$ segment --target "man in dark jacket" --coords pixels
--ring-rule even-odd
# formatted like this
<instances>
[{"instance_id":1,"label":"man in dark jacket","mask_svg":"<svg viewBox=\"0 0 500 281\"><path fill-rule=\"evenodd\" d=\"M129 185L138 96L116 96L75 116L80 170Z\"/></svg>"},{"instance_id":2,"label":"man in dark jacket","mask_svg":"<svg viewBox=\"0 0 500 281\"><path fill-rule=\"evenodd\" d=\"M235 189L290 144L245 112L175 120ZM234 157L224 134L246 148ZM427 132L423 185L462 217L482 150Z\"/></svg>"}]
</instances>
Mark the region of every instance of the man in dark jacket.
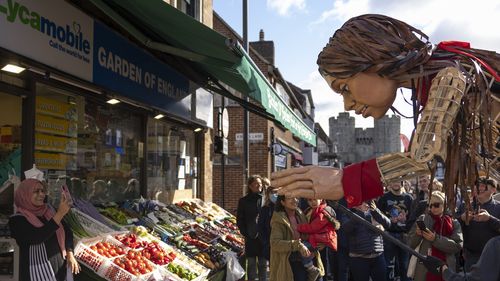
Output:
<instances>
[{"instance_id":1,"label":"man in dark jacket","mask_svg":"<svg viewBox=\"0 0 500 281\"><path fill-rule=\"evenodd\" d=\"M259 232L258 236L262 244L263 248L263 255L269 262L270 258L270 235L271 229L270 222L274 211L274 207L278 196L277 192L277 188L269 186L266 192L266 202L262 208L259 214L258 221L258 232Z\"/></svg>"},{"instance_id":2,"label":"man in dark jacket","mask_svg":"<svg viewBox=\"0 0 500 281\"><path fill-rule=\"evenodd\" d=\"M417 192L416 196L413 201L410 210L410 214L408 219L406 223L407 229L411 229L417 218L421 216L427 210L428 196L430 183L431 183L429 175L419 176L418 181Z\"/></svg>"},{"instance_id":3,"label":"man in dark jacket","mask_svg":"<svg viewBox=\"0 0 500 281\"><path fill-rule=\"evenodd\" d=\"M377 206L391 221L391 226L386 231L392 236L406 244L406 235L408 231L407 224L408 211L410 210L412 203L412 198L409 194L402 192L402 181L390 182L387 187L389 191L378 199ZM395 280L398 275L401 281L408 280L407 275L409 256L408 252L389 241L384 242L384 255L387 267L387 280Z\"/></svg>"},{"instance_id":4,"label":"man in dark jacket","mask_svg":"<svg viewBox=\"0 0 500 281\"><path fill-rule=\"evenodd\" d=\"M468 217L465 212L460 218L464 239L464 249L465 267L466 271L470 270L472 265L477 263L483 249L488 241L492 238L500 235L500 203L492 198L492 196L496 191L497 182L492 179L480 178L479 179L475 186L477 194L472 206L475 211L469 212Z\"/></svg>"},{"instance_id":5,"label":"man in dark jacket","mask_svg":"<svg viewBox=\"0 0 500 281\"><path fill-rule=\"evenodd\" d=\"M500 280L500 254L500 236L496 236L496 237L489 240L486 244L483 250L480 258L476 264L471 267L471 271L465 274L456 273L449 269L445 266L443 266L443 279L446 281L496 281Z\"/></svg>"},{"instance_id":6,"label":"man in dark jacket","mask_svg":"<svg viewBox=\"0 0 500 281\"><path fill-rule=\"evenodd\" d=\"M238 203L237 214L236 218L239 229L245 240L245 255L247 262L247 280L252 281L257 280L257 272L259 277L259 281L266 281L266 260L263 256L262 245L258 237L257 219L263 204L262 186L261 177L257 175L251 175L247 182L248 191L247 195L241 198ZM258 272L257 269L257 262L258 264Z\"/></svg>"}]
</instances>

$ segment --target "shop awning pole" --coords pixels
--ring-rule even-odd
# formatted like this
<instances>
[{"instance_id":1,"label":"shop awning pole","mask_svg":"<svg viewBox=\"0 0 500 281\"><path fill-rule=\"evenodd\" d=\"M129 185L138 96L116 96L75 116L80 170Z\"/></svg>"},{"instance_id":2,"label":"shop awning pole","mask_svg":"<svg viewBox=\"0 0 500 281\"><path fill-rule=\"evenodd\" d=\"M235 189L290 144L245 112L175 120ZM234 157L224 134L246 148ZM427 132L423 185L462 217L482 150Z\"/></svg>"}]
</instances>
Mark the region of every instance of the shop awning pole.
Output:
<instances>
[{"instance_id":1,"label":"shop awning pole","mask_svg":"<svg viewBox=\"0 0 500 281\"><path fill-rule=\"evenodd\" d=\"M243 131L243 146L244 151L243 172L243 182L245 186L249 177L249 144L248 140L249 134L249 113L247 109L245 109L243 114L244 118L243 123L244 130ZM243 46L244 50L248 53L249 48L248 35L248 0L243 0ZM249 103L249 98L246 94L245 100Z\"/></svg>"}]
</instances>

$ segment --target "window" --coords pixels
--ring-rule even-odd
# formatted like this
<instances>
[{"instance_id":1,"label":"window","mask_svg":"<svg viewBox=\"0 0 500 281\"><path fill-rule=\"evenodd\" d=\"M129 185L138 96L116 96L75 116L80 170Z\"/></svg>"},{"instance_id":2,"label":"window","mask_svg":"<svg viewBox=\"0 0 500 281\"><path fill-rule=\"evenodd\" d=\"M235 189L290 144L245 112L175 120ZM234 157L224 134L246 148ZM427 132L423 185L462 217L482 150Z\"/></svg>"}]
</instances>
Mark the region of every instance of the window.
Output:
<instances>
[{"instance_id":1,"label":"window","mask_svg":"<svg viewBox=\"0 0 500 281\"><path fill-rule=\"evenodd\" d=\"M192 194L195 194L197 185L198 161L198 157L195 150L195 134L191 129L182 127L176 124L150 118L148 122L147 153L148 161L147 166L148 188L148 196L151 198L162 198L162 200L171 200L174 190L192 190ZM163 196L159 196L162 192Z\"/></svg>"},{"instance_id":2,"label":"window","mask_svg":"<svg viewBox=\"0 0 500 281\"><path fill-rule=\"evenodd\" d=\"M289 106L290 105L289 101L289 97L288 94L285 89L281 84L276 84L276 88L277 92L282 99L285 103L285 104Z\"/></svg>"},{"instance_id":3,"label":"window","mask_svg":"<svg viewBox=\"0 0 500 281\"><path fill-rule=\"evenodd\" d=\"M139 115L120 105L110 105L98 102L55 88L41 84L37 84L35 127L35 162L38 168L44 171L49 184L49 191L51 199L57 200L61 184L67 184L74 197L90 200L93 204L137 198L140 194L139 178L140 168L141 119Z\"/></svg>"},{"instance_id":4,"label":"window","mask_svg":"<svg viewBox=\"0 0 500 281\"><path fill-rule=\"evenodd\" d=\"M202 21L201 14L201 5L200 0L177 0L176 5L177 9L188 15L201 22Z\"/></svg>"},{"instance_id":5,"label":"window","mask_svg":"<svg viewBox=\"0 0 500 281\"><path fill-rule=\"evenodd\" d=\"M22 112L22 98L12 95L0 92L0 178L0 213L8 216L13 213L13 196L14 188L13 184L10 180L10 175L14 175L21 176L21 134Z\"/></svg>"}]
</instances>

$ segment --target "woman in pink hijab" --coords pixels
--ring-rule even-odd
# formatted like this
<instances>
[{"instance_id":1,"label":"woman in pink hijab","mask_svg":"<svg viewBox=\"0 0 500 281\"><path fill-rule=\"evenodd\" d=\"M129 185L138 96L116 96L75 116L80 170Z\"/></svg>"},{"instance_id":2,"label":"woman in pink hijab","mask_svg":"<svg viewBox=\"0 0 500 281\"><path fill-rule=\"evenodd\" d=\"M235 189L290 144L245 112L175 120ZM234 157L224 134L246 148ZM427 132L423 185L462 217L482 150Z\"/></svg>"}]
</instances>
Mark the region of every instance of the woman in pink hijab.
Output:
<instances>
[{"instance_id":1,"label":"woman in pink hijab","mask_svg":"<svg viewBox=\"0 0 500 281\"><path fill-rule=\"evenodd\" d=\"M9 223L12 238L15 238L20 250L19 280L28 281L65 281L72 273L76 274L80 272L80 267L73 254L73 235L71 230L62 220L70 208L68 200L62 195L57 213L44 201L47 194L47 188L45 184L35 179L25 179L17 188L14 195L14 200L17 212L10 218Z\"/></svg>"}]
</instances>

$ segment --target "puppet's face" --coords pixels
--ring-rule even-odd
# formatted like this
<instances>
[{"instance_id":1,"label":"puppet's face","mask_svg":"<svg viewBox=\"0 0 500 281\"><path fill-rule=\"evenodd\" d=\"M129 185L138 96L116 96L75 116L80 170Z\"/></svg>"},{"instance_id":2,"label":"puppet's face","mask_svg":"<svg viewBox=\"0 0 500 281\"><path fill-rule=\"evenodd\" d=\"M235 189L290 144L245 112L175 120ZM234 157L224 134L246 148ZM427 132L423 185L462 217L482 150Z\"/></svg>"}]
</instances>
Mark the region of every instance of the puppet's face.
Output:
<instances>
[{"instance_id":1,"label":"puppet's face","mask_svg":"<svg viewBox=\"0 0 500 281\"><path fill-rule=\"evenodd\" d=\"M361 72L352 77L344 79L337 79L331 76L326 76L324 77L327 82L334 91L341 94L344 100L344 107L346 111L355 111L356 114L361 115L365 118L371 116L376 119L382 118L394 102L396 95L396 91L398 87L396 81L378 75L374 73L365 73Z\"/></svg>"}]
</instances>

